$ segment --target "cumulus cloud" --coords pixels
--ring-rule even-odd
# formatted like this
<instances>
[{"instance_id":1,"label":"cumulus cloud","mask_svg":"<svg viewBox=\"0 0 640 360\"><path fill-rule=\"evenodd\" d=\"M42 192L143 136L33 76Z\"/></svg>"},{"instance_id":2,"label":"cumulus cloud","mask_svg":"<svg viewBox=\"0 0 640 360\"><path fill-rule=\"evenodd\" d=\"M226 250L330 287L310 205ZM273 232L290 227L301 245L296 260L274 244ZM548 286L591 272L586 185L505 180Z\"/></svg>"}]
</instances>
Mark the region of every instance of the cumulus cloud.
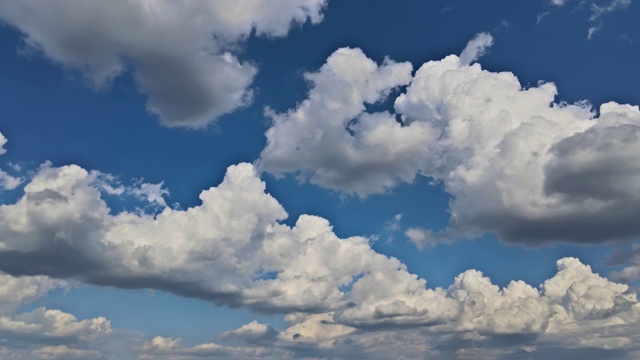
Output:
<instances>
[{"instance_id":1,"label":"cumulus cloud","mask_svg":"<svg viewBox=\"0 0 640 360\"><path fill-rule=\"evenodd\" d=\"M98 344L112 333L110 321L103 317L80 320L73 315L56 309L50 309L39 307L27 312L18 312L20 307L46 295L51 290L58 287L66 287L66 282L59 280L53 280L44 276L27 276L15 277L5 274L0 274L0 345L8 346L0 349L0 354L7 358L28 359L35 357L44 359L63 358L85 358L90 355L95 358L99 352L88 348L99 348ZM85 349L67 347L68 345L79 346Z\"/></svg>"},{"instance_id":2,"label":"cumulus cloud","mask_svg":"<svg viewBox=\"0 0 640 360\"><path fill-rule=\"evenodd\" d=\"M0 273L0 315L10 313L18 309L19 307L45 295L51 290L58 287L62 287L66 286L64 281L51 279L45 276L31 276L15 277L5 274Z\"/></svg>"},{"instance_id":3,"label":"cumulus cloud","mask_svg":"<svg viewBox=\"0 0 640 360\"><path fill-rule=\"evenodd\" d=\"M205 125L218 117L250 102L252 95L249 87L258 70L251 62L238 60L240 43L253 33L259 36L274 37L285 36L292 25L309 21L314 24L321 21L326 0L282 0L265 2L258 0L228 0L209 2L144 1L126 0L91 2L84 1L60 0L43 3L36 0L19 1L3 0L0 4L0 20L19 30L23 35L24 51L41 52L50 59L66 68L78 71L96 88L101 88L126 71L132 72L142 91L148 98L147 109L158 116L164 125L193 127Z\"/></svg>"},{"instance_id":4,"label":"cumulus cloud","mask_svg":"<svg viewBox=\"0 0 640 360\"><path fill-rule=\"evenodd\" d=\"M134 288L153 288L227 304L284 312L294 309L304 311L320 311L345 306L349 301L341 289L367 273L378 272L415 284L407 287L415 288L423 283L409 274L400 262L374 252L365 238L357 237L338 239L325 219L307 215L301 216L293 228L279 223L287 215L280 204L265 192L265 184L258 178L252 165L242 164L229 168L224 182L201 193L202 205L182 211L165 208L158 216L125 212L113 214L101 197L101 178L97 172L89 172L77 166L52 167L44 165L24 188L25 195L14 204L0 206L0 267L13 274L44 274L60 278L75 278L89 283Z\"/></svg>"},{"instance_id":5,"label":"cumulus cloud","mask_svg":"<svg viewBox=\"0 0 640 360\"><path fill-rule=\"evenodd\" d=\"M42 338L72 340L89 340L98 336L108 335L112 332L110 322L103 317L83 320L79 321L76 317L71 314L58 310L52 310L41 307L30 312L7 316L0 316L0 332L7 334L21 334L25 336Z\"/></svg>"},{"instance_id":6,"label":"cumulus cloud","mask_svg":"<svg viewBox=\"0 0 640 360\"><path fill-rule=\"evenodd\" d=\"M627 349L633 344L640 312L638 301L627 285L614 283L592 272L590 267L573 258L558 260L558 273L537 288L518 280L501 289L479 271L469 270L458 276L449 288L428 288L425 280L413 274L399 260L376 253L364 237L338 238L324 218L302 215L293 227L281 224L287 213L266 190L251 164L239 164L229 168L221 184L201 193L202 205L184 210L166 209L156 216L123 212L113 215L102 199L95 175L77 166L42 167L25 188L25 194L17 203L0 206L0 265L5 271L75 278L90 283L135 288L154 288L225 304L265 311L287 313L292 326L280 333L270 326L254 322L221 335L217 341L192 347L181 346L178 339L156 337L141 350L149 356L254 356L270 344L281 342L283 351L313 347L333 349L336 343L347 344L349 337L371 330L400 329L417 326L436 337L454 334L462 338L472 336L493 341L508 336L554 340L554 334L563 335L614 328L619 330L611 341L585 338L585 346L597 346L603 349ZM105 334L111 330L108 321L102 318L82 320L56 310L39 308L30 313L5 316L0 322L5 330L29 332L45 337L83 337L88 333Z\"/></svg>"},{"instance_id":7,"label":"cumulus cloud","mask_svg":"<svg viewBox=\"0 0 640 360\"><path fill-rule=\"evenodd\" d=\"M383 191L400 181L411 182L415 176L415 167L419 166L426 150L426 142L436 135L420 122L410 127L401 125L393 114L383 112L370 114L365 112L365 104L372 104L386 98L392 90L411 81L411 63L396 63L389 60L380 65L367 58L360 49L343 48L334 52L318 72L304 75L312 86L308 98L296 108L282 114L270 114L274 124L266 131L267 144L258 163L260 169L279 175L289 172L300 172L309 176L312 183L362 196Z\"/></svg>"},{"instance_id":8,"label":"cumulus cloud","mask_svg":"<svg viewBox=\"0 0 640 360\"><path fill-rule=\"evenodd\" d=\"M455 55L423 64L411 78L410 65L390 62L377 66L359 50L342 49L332 55L318 72L308 76L313 79L308 99L286 113L272 115L274 122L266 134L268 142L258 163L265 170L275 174L301 173L320 186L363 196L388 190L402 182L412 182L417 175L430 177L442 183L445 191L452 195L450 224L446 231L434 234L424 229L410 229L408 236L421 246L433 241L495 232L505 242L533 245L556 241L591 243L631 238L640 234L636 219L640 214L640 195L637 158L640 115L639 107L611 102L594 109L586 102L571 104L554 101L558 91L552 82L524 88L513 73L506 72L496 73L484 70L477 63L470 65ZM395 114L385 112L367 113L364 104L381 100L399 85L406 84L410 80L410 85L395 100ZM391 66L402 69L400 81L379 82L380 74ZM491 38L480 36L470 42L468 59L473 59ZM354 68L371 69L357 73L370 79L365 82L337 65L350 63ZM370 89L373 84L385 84L375 97L367 98L361 95Z\"/></svg>"},{"instance_id":9,"label":"cumulus cloud","mask_svg":"<svg viewBox=\"0 0 640 360\"><path fill-rule=\"evenodd\" d=\"M253 322L219 336L218 341L247 340L236 344L216 345L219 350L224 349L228 354L249 353L249 347L257 354L284 357L334 357L365 356L369 358L406 358L427 357L437 359L464 358L544 358L556 353L556 358L572 358L585 354L587 359L637 353L640 308L636 296L626 285L614 283L592 272L591 268L574 258L564 258L557 262L558 272L537 288L520 281L512 281L507 287L499 288L478 270L469 270L459 275L448 289L442 289L430 300L439 304L429 310L448 308L451 313L447 320L416 327L407 318L425 316L418 311L410 311L397 299L385 306L378 306L368 321L375 321L377 317L393 314L399 321L393 326L374 327L376 331L367 331L361 325L345 324L339 312L315 314L292 313L285 317L289 325L284 331L278 332L266 324ZM154 349L158 353L189 356L195 347L181 347L178 340L158 337L147 344L146 351ZM372 292L371 298L380 296Z\"/></svg>"}]
</instances>

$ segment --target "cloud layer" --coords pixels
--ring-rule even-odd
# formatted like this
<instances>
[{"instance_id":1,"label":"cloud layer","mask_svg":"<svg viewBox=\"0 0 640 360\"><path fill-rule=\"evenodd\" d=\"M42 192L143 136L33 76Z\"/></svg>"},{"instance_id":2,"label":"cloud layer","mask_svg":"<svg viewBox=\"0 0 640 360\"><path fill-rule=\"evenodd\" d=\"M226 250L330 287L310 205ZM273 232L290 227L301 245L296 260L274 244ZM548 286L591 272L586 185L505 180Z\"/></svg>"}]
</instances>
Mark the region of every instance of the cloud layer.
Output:
<instances>
[{"instance_id":1,"label":"cloud layer","mask_svg":"<svg viewBox=\"0 0 640 360\"><path fill-rule=\"evenodd\" d=\"M417 175L430 177L444 185L445 191L452 195L449 228L439 235L418 228L410 230L420 246L445 238L476 235L495 231L503 241L530 245L558 241L592 243L631 238L640 234L636 219L640 214L640 173L636 155L639 149L640 114L639 107L611 102L594 109L586 102L571 104L554 101L558 91L552 82L524 88L513 73L484 71L479 64L468 65L492 44L490 34L480 34L469 43L463 54L425 63L411 77L411 65L389 61L378 66L358 49L341 49L335 52L318 72L306 75L312 81L308 99L286 113L272 114L273 124L266 134L268 143L258 162L261 169L276 174L299 173L320 186L361 196L388 191L401 182L412 182ZM365 105L384 100L396 87L409 84L395 99L395 113L365 111ZM344 70L348 68L367 69L355 73Z\"/></svg>"},{"instance_id":2,"label":"cloud layer","mask_svg":"<svg viewBox=\"0 0 640 360\"><path fill-rule=\"evenodd\" d=\"M411 273L402 262L375 252L365 237L337 238L326 219L303 214L292 228L279 222L288 215L277 201L267 193L252 164L231 165L222 183L200 193L201 205L184 210L166 208L156 215L126 212L114 213L102 198L108 176L72 165L60 167L42 166L24 188L24 195L14 204L0 205L0 268L14 275L44 275L81 280L88 283L133 288L150 288L256 310L286 314L291 327L280 332L265 324L254 322L221 335L215 342L189 347L181 346L178 339L156 337L140 349L151 358L205 356L297 356L307 351L329 355L333 351L353 350L384 333L383 343L410 341L403 329L418 328L431 339L428 348L447 346L460 350L469 338L495 348L504 336L520 337L527 347L554 341L565 349L579 335L582 342L577 348L597 348L606 351L634 351L640 316L640 304L627 285L614 283L592 272L590 267L571 257L558 260L558 273L537 288L518 280L501 289L476 269L461 273L448 288L428 288L425 280ZM109 334L111 325L103 318L80 320L59 311L39 308L30 312L0 317L0 330L46 338L73 338L81 342L93 334ZM38 285L32 292L24 282L25 295L13 294L15 278L8 277L0 291L25 300L47 291L50 281L43 277L23 278ZM602 330L616 335L602 337ZM406 351L425 349L423 345Z\"/></svg>"},{"instance_id":3,"label":"cloud layer","mask_svg":"<svg viewBox=\"0 0 640 360\"><path fill-rule=\"evenodd\" d=\"M384 312L395 308L397 321L394 327L384 326L368 331L340 323L340 314L333 312L321 314L289 314L286 319L290 324L288 328L280 332L267 325L255 321L217 337L214 342L190 347L181 346L180 339L156 337L144 346L143 351L148 358L189 358L208 355L251 357L299 357L303 356L336 357L365 356L369 358L432 358L436 359L465 358L485 359L506 358L525 358L542 359L554 354L555 358L597 358L637 354L638 326L640 308L635 294L629 292L627 286L613 283L593 273L589 267L572 258L558 260L558 272L537 289L519 281L511 282L507 287L500 289L478 271L470 270L458 276L450 287L434 297L438 307L449 307L450 315L447 320L416 327L406 319L419 314L397 313L402 307L399 301L385 306L379 306L373 318L385 317Z\"/></svg>"},{"instance_id":4,"label":"cloud layer","mask_svg":"<svg viewBox=\"0 0 640 360\"><path fill-rule=\"evenodd\" d=\"M313 23L320 23L326 0L284 0L270 1L267 7L261 0L227 0L211 2L153 1L120 0L95 2L63 0L50 1L45 4L30 0L17 2L5 0L0 2L0 20L23 32L24 52L41 52L64 67L81 72L94 87L101 88L126 71L132 71L143 93L148 96L147 109L161 118L162 123L168 126L201 126L251 101L252 94L249 88L257 69L252 63L238 60L239 44L253 33L259 36L276 37L285 36L292 24L302 24L308 20Z\"/></svg>"}]
</instances>

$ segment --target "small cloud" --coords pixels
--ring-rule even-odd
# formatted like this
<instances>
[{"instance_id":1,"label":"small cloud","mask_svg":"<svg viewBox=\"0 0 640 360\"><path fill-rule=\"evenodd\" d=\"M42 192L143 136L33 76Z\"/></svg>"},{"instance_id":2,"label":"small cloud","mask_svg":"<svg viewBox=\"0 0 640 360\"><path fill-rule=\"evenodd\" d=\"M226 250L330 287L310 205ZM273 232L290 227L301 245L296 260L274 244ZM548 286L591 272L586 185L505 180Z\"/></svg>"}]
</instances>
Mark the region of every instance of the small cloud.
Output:
<instances>
[{"instance_id":1,"label":"small cloud","mask_svg":"<svg viewBox=\"0 0 640 360\"><path fill-rule=\"evenodd\" d=\"M590 40L592 39L594 35L598 33L600 30L600 26L593 26L588 29L587 39Z\"/></svg>"},{"instance_id":2,"label":"small cloud","mask_svg":"<svg viewBox=\"0 0 640 360\"><path fill-rule=\"evenodd\" d=\"M625 8L631 4L631 0L612 0L608 5L602 6L597 5L595 2L591 4L591 10L592 14L590 18L591 21L595 21L602 16Z\"/></svg>"},{"instance_id":3,"label":"small cloud","mask_svg":"<svg viewBox=\"0 0 640 360\"><path fill-rule=\"evenodd\" d=\"M167 189L163 188L164 182L156 183L158 184L144 183L140 182L137 186L131 189L130 190L132 194L139 198L147 201L151 204L155 204L162 207L166 207L167 205L164 199L165 195L169 196L169 192Z\"/></svg>"},{"instance_id":4,"label":"small cloud","mask_svg":"<svg viewBox=\"0 0 640 360\"><path fill-rule=\"evenodd\" d=\"M486 53L486 52L493 44L493 38L489 33L483 32L478 34L468 42L465 48L460 55L460 63L466 66L477 60Z\"/></svg>"},{"instance_id":5,"label":"small cloud","mask_svg":"<svg viewBox=\"0 0 640 360\"><path fill-rule=\"evenodd\" d=\"M545 12L538 14L536 22L536 26L537 25L546 17L552 12L549 11L545 11Z\"/></svg>"},{"instance_id":6,"label":"small cloud","mask_svg":"<svg viewBox=\"0 0 640 360\"><path fill-rule=\"evenodd\" d=\"M397 231L400 227L400 222L404 214L400 213L396 214L393 218L386 222L385 226L385 230L392 231Z\"/></svg>"}]
</instances>

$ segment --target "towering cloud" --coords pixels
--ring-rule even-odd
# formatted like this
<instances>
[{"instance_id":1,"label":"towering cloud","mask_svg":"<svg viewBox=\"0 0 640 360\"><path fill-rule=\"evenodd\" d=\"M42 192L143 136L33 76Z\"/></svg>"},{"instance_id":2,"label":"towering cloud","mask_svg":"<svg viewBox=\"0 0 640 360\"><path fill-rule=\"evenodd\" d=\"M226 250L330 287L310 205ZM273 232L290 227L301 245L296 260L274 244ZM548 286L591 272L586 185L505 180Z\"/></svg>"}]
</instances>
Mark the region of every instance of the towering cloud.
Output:
<instances>
[{"instance_id":1,"label":"towering cloud","mask_svg":"<svg viewBox=\"0 0 640 360\"><path fill-rule=\"evenodd\" d=\"M503 241L532 245L555 241L591 243L630 238L640 234L640 228L635 220L640 214L640 172L636 155L639 145L640 113L638 107L611 102L604 104L596 111L586 102L571 104L555 102L557 88L550 82L525 89L513 74L508 72L496 73L483 70L479 64L469 64L491 44L491 35L481 34L469 42L461 57L452 55L438 61L427 62L409 79L410 65L387 63L378 68L358 50L342 49L330 57L318 73L308 75L312 82L309 98L287 113L273 115L274 123L266 134L268 142L259 162L262 169L277 174L301 172L317 185L362 196L386 191L401 182L412 182L417 174L442 181L445 191L452 195L450 226L443 234L434 234L426 229L411 229L410 234L421 246L443 237L473 236L485 232L496 232ZM369 81L355 81L351 73L334 70L335 64L348 53L359 64L370 64ZM384 112L366 113L364 104L382 100L397 86L406 84L410 80L410 85L395 100L395 114ZM380 82L374 69L381 73L389 69L390 64L404 71L398 81ZM386 84L374 98L361 97L374 84Z\"/></svg>"},{"instance_id":2,"label":"towering cloud","mask_svg":"<svg viewBox=\"0 0 640 360\"><path fill-rule=\"evenodd\" d=\"M0 5L0 20L18 29L24 36L24 47L20 51L37 51L66 68L81 72L94 87L101 88L125 71L132 71L143 92L148 96L147 108L169 126L201 126L251 101L250 85L257 69L252 63L237 59L239 44L254 32L260 36L274 37L285 36L292 24L302 24L308 20L313 23L321 21L326 0L279 0L273 1L251 0L195 1L139 1L135 0L89 1L57 0L44 3L32 0L23 1L1 0Z\"/></svg>"}]
</instances>

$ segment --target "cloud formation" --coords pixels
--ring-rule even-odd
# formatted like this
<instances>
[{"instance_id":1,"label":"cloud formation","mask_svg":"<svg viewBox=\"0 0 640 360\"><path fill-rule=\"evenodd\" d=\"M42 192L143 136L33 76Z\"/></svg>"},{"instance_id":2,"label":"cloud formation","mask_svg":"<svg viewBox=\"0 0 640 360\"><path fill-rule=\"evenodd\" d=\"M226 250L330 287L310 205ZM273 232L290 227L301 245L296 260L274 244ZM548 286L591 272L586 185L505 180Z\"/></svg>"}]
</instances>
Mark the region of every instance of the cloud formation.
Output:
<instances>
[{"instance_id":1,"label":"cloud formation","mask_svg":"<svg viewBox=\"0 0 640 360\"><path fill-rule=\"evenodd\" d=\"M586 102L571 104L554 101L558 91L553 83L542 83L528 88L521 85L514 74L507 72L496 73L483 70L479 64L467 64L491 43L490 37L480 35L471 41L463 53L467 61L455 55L423 64L411 78L410 65L388 61L379 67L357 49L342 49L332 55L318 72L306 75L312 79L309 97L294 109L282 114L272 114L274 122L266 134L268 142L258 163L262 169L275 174L299 173L320 186L362 196L384 192L403 182L412 182L417 175L430 177L443 184L445 191L452 195L449 227L444 233L434 234L427 229L411 228L410 235L422 246L437 240L495 232L505 242L533 245L557 241L592 243L631 238L640 234L636 219L640 214L640 181L636 154L639 146L640 113L639 107L611 102L594 109ZM395 100L395 113L365 111L365 104L383 100L395 87L411 83ZM369 81L359 80L337 66L347 53L353 67L371 69L367 74ZM402 70L396 81L380 82L377 76L391 66ZM375 97L368 98L358 95L371 89L372 84L384 84Z\"/></svg>"},{"instance_id":2,"label":"cloud formation","mask_svg":"<svg viewBox=\"0 0 640 360\"><path fill-rule=\"evenodd\" d=\"M201 355L195 350L201 347L215 349L218 354L259 354L264 357L347 357L356 355L371 358L406 358L427 357L436 359L467 358L491 359L519 357L541 359L555 354L562 358L574 358L578 355L593 358L637 354L638 324L640 309L636 296L626 285L616 284L593 273L589 267L572 258L564 258L557 262L558 272L537 289L519 281L514 281L501 290L479 271L470 270L456 277L453 284L437 296L438 307L449 306L452 314L446 321L408 328L398 324L394 327L376 327L374 332L340 323L340 314L333 312L318 314L288 314L289 327L280 332L265 324L253 322L217 337L216 342L192 347L182 347L177 339L156 337L143 348L148 356L161 354L167 357L178 355L186 359ZM401 309L401 305L387 305L386 309ZM409 316L406 312L397 316L406 320ZM380 307L377 316L383 316L384 311Z\"/></svg>"},{"instance_id":3,"label":"cloud formation","mask_svg":"<svg viewBox=\"0 0 640 360\"><path fill-rule=\"evenodd\" d=\"M280 333L269 325L255 322L222 334L211 343L184 347L177 338L156 337L140 348L143 358L187 358L201 356L254 357L259 356L301 356L307 352L325 354L355 350L378 337L381 343L413 341L403 329L416 328L429 339L428 349L447 347L459 351L470 338L495 350L503 337L517 337L521 346L554 346L566 348L580 336L580 349L593 347L607 351L634 351L640 316L640 303L627 285L615 283L593 273L590 267L571 257L558 260L558 272L538 288L517 280L500 289L478 270L469 270L457 276L449 288L428 288L425 280L409 272L402 262L375 252L365 237L337 238L326 219L303 214L292 227L279 223L288 215L277 201L267 193L252 164L231 165L222 183L200 193L201 205L184 210L165 209L157 215L125 212L113 213L101 196L106 176L74 166L53 167L44 164L24 188L24 196L14 204L0 206L0 267L9 273L77 279L88 283L133 288L153 288L223 304L286 314L290 327ZM60 311L38 308L30 312L0 317L0 330L39 338L70 339L79 342L111 333L109 322L103 318L81 320ZM423 348L407 346L408 355ZM46 277L28 280L47 284ZM604 330L615 335L598 337Z\"/></svg>"},{"instance_id":4,"label":"cloud formation","mask_svg":"<svg viewBox=\"0 0 640 360\"><path fill-rule=\"evenodd\" d=\"M38 307L28 312L20 311L20 307L46 295L51 289L68 286L64 281L51 279L45 276L26 276L16 277L0 273L0 355L7 358L28 359L35 357L44 359L81 357L91 354L95 357L101 353L97 350L101 341L112 333L110 321L103 317L80 320L73 315L56 309L48 309L44 307Z\"/></svg>"},{"instance_id":5,"label":"cloud formation","mask_svg":"<svg viewBox=\"0 0 640 360\"><path fill-rule=\"evenodd\" d=\"M218 117L250 102L252 97L250 86L257 71L256 65L238 59L240 43L254 33L259 36L272 37L285 36L292 24L319 23L327 0L284 0L270 1L268 6L261 0L228 0L209 2L146 1L124 0L94 2L65 0L50 1L45 4L36 0L19 1L3 0L0 4L0 21L15 27L23 34L24 52L41 52L48 58L66 68L79 72L96 88L101 88L126 71L132 71L142 91L148 98L147 109L159 117L163 124L170 126L203 126Z\"/></svg>"},{"instance_id":6,"label":"cloud formation","mask_svg":"<svg viewBox=\"0 0 640 360\"><path fill-rule=\"evenodd\" d=\"M403 127L391 113L365 113L365 104L373 104L384 99L395 89L410 82L412 67L411 63L396 63L390 60L380 65L370 59L359 49L342 48L332 54L318 72L304 75L312 87L307 98L296 108L282 114L270 114L274 124L266 131L267 143L258 162L258 168L277 175L299 171L309 176L311 182L318 185L364 196L393 187L398 181L411 182L426 151L426 140L437 135L420 122L411 127Z\"/></svg>"}]
</instances>

